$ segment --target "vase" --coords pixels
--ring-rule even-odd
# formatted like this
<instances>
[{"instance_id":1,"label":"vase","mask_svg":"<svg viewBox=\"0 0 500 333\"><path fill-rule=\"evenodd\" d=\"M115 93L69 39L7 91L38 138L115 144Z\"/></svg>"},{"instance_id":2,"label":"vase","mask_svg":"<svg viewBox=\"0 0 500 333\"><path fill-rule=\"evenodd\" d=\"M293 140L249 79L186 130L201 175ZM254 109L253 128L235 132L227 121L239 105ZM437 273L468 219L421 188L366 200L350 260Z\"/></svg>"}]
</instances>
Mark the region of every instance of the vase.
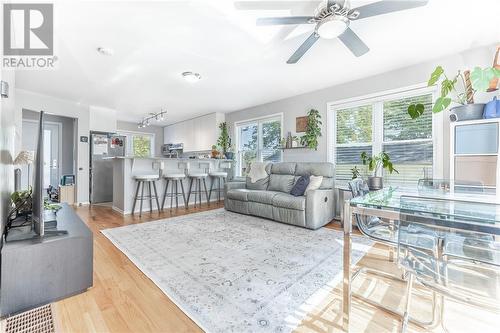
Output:
<instances>
[{"instance_id":1,"label":"vase","mask_svg":"<svg viewBox=\"0 0 500 333\"><path fill-rule=\"evenodd\" d=\"M232 152L226 152L225 154L225 158L229 160L232 160L234 157L234 153Z\"/></svg>"},{"instance_id":2,"label":"vase","mask_svg":"<svg viewBox=\"0 0 500 333\"><path fill-rule=\"evenodd\" d=\"M474 104L469 104L457 106L450 109L451 114L449 115L451 121L461 121L481 119L483 118L483 112L485 104L483 103L476 103Z\"/></svg>"},{"instance_id":3,"label":"vase","mask_svg":"<svg viewBox=\"0 0 500 333\"><path fill-rule=\"evenodd\" d=\"M379 190L383 188L383 179L382 177L370 176L369 178L368 176L367 182L368 188L372 191Z\"/></svg>"}]
</instances>

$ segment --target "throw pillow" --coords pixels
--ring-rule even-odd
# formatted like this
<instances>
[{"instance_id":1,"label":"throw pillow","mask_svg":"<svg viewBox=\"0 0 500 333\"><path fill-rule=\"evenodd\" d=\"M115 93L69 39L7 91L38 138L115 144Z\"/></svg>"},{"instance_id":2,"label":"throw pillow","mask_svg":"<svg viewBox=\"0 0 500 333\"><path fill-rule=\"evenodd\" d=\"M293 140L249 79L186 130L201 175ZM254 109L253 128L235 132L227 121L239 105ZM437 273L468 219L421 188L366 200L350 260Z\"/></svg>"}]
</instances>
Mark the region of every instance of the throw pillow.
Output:
<instances>
[{"instance_id":1,"label":"throw pillow","mask_svg":"<svg viewBox=\"0 0 500 333\"><path fill-rule=\"evenodd\" d=\"M323 176L315 176L311 175L310 178L309 184L307 187L305 192L312 190L316 190L319 189L323 180Z\"/></svg>"},{"instance_id":2,"label":"throw pillow","mask_svg":"<svg viewBox=\"0 0 500 333\"><path fill-rule=\"evenodd\" d=\"M254 183L261 179L265 179L268 175L266 171L266 167L267 163L259 162L253 162L250 167L250 171L248 175L248 176L253 184Z\"/></svg>"},{"instance_id":3,"label":"throw pillow","mask_svg":"<svg viewBox=\"0 0 500 333\"><path fill-rule=\"evenodd\" d=\"M309 185L310 177L308 176L301 176L296 182L291 191L290 192L291 195L296 196L303 196L308 185Z\"/></svg>"}]
</instances>

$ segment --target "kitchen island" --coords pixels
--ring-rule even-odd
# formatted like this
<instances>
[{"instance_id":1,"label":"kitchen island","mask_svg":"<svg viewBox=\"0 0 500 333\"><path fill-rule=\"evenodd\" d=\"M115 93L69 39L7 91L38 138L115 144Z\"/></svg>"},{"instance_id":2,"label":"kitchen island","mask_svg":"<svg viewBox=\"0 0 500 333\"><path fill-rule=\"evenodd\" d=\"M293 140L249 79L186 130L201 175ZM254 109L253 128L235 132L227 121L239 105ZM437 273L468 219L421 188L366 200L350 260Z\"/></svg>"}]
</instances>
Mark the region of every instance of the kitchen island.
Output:
<instances>
[{"instance_id":1,"label":"kitchen island","mask_svg":"<svg viewBox=\"0 0 500 333\"><path fill-rule=\"evenodd\" d=\"M224 170L220 169L220 162L231 162L231 160L221 159L201 159L179 158L153 157L113 157L113 200L112 209L122 214L131 214L137 184L134 178L137 175L147 175L156 174L160 175L168 173L179 173L184 171L179 169L179 162L185 162L189 163L190 172L204 172L208 171L199 164L202 163L209 163L210 167L210 171L227 171L229 178L233 170ZM161 177L156 184L161 207L166 180ZM143 205L143 212L150 211L149 200L144 200ZM184 182L184 188L186 192L186 199L189 189L189 184L187 176ZM207 188L209 191L211 183L211 177L207 177ZM215 191L212 195L211 201L217 200L217 195ZM165 208L170 208L170 200L165 200ZM135 208L135 212L139 212L139 201ZM155 201L153 199L153 210L157 210ZM148 193L146 187L144 193ZM182 198L179 203L181 207Z\"/></svg>"}]
</instances>

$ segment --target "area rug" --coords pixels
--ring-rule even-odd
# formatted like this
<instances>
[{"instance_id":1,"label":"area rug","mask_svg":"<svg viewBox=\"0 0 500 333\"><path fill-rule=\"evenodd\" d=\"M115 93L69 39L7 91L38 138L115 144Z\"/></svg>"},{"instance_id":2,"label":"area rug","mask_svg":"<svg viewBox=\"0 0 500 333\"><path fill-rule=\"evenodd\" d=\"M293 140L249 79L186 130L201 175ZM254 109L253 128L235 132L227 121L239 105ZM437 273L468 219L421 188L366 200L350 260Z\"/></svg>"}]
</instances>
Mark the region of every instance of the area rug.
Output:
<instances>
[{"instance_id":1,"label":"area rug","mask_svg":"<svg viewBox=\"0 0 500 333\"><path fill-rule=\"evenodd\" d=\"M342 277L342 232L325 228L314 231L255 217L229 212L222 209L104 230L103 234L117 247L179 307L206 332L291 332L314 306L316 301L339 283ZM353 241L353 262L358 261L368 250L372 244L369 240L355 237Z\"/></svg>"}]
</instances>

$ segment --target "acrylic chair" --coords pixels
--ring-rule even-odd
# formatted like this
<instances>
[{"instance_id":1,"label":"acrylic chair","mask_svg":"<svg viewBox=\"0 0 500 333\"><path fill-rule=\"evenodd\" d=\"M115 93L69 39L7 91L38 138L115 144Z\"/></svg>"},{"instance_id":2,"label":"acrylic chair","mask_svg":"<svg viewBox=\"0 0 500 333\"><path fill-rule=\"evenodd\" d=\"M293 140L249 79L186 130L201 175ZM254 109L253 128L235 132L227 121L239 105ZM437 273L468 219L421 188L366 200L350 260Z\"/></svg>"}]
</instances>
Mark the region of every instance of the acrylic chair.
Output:
<instances>
[{"instance_id":1,"label":"acrylic chair","mask_svg":"<svg viewBox=\"0 0 500 333\"><path fill-rule=\"evenodd\" d=\"M401 206L400 227L398 231L398 262L405 271L409 273L406 299L401 331L405 332L408 325L414 279L434 293L440 294L441 306L441 315L439 319L445 330L443 319L444 311L444 298L450 298L463 303L479 307L483 309L500 313L500 244L491 234L499 234L500 204L461 201L457 200L401 196ZM426 251L422 251L419 246L406 238L405 234L412 226L414 230L423 227L434 230L437 244L444 244L438 249L443 255L435 256L431 255ZM419 207L425 207L437 212L432 215L419 213ZM460 236L450 229L460 229ZM468 243L468 239L474 241L473 246ZM430 233L426 233L423 237L428 237ZM483 221L489 220L490 224ZM456 240L460 237L461 241Z\"/></svg>"},{"instance_id":2,"label":"acrylic chair","mask_svg":"<svg viewBox=\"0 0 500 333\"><path fill-rule=\"evenodd\" d=\"M398 245L398 239L399 221L386 221L377 217L358 214L354 214L358 229L362 234L375 241L389 247L389 251L395 251ZM403 237L408 238L402 241L418 244L418 248L429 253L433 256L438 256L436 238L432 235L425 235L426 229L419 227L412 227L405 232ZM406 275L404 270L402 276L396 276L381 270L364 267L362 267L355 271L352 277L353 281L361 272L385 278L402 282L406 282ZM355 198L366 195L369 191L367 184L364 180L359 178L349 182L348 185L352 193L352 197ZM353 293L353 297L396 316L403 318L404 314L357 293ZM425 327L433 326L436 324L437 312L437 297L436 293L432 293L432 320L425 322L412 318L411 321L420 326ZM418 235L418 239L414 238Z\"/></svg>"}]
</instances>

